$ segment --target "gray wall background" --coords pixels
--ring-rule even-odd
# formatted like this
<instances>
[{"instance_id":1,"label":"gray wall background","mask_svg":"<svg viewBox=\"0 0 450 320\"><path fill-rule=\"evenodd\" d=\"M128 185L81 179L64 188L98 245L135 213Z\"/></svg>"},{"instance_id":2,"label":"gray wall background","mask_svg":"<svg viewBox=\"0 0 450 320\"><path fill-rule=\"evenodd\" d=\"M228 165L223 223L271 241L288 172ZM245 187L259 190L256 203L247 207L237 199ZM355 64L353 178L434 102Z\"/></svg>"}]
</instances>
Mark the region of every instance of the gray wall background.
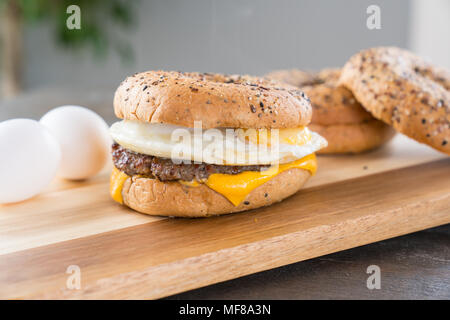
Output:
<instances>
[{"instance_id":1,"label":"gray wall background","mask_svg":"<svg viewBox=\"0 0 450 320\"><path fill-rule=\"evenodd\" d=\"M95 60L90 51L73 53L55 46L47 25L36 25L27 29L25 43L26 56L25 85L27 89L58 87L115 87L126 76L135 72L153 69L242 73L261 75L273 69L294 67L308 69L317 69L330 66L340 66L355 52L364 48L381 45L410 46L410 15L412 2L407 0L340 0L147 0L142 0L137 17L138 22L134 30L127 34L135 53L134 63L127 65L121 64L119 57L113 53L101 60ZM366 26L366 8L374 3L381 7L381 30L368 30ZM125 34L119 31L120 37Z\"/></svg>"}]
</instances>

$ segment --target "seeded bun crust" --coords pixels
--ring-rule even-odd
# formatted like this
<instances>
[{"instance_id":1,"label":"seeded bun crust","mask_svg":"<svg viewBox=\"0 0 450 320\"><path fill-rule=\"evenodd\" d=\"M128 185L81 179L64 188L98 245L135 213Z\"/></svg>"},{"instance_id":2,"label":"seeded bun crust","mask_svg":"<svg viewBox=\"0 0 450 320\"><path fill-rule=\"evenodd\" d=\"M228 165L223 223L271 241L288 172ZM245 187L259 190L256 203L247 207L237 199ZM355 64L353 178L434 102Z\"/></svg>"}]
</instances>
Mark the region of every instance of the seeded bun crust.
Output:
<instances>
[{"instance_id":1,"label":"seeded bun crust","mask_svg":"<svg viewBox=\"0 0 450 320\"><path fill-rule=\"evenodd\" d=\"M360 153L374 149L388 142L395 134L395 130L391 127L382 122L374 119L354 124L341 124L326 126L318 124L310 124L309 127L312 131L316 132L327 139L328 143L328 147L320 150L320 154L353 153Z\"/></svg>"},{"instance_id":2,"label":"seeded bun crust","mask_svg":"<svg viewBox=\"0 0 450 320\"><path fill-rule=\"evenodd\" d=\"M392 47L380 47L362 51L353 56L344 67L341 74L340 83L350 89L358 100L375 118L379 119L392 126L398 131L418 141L429 145L445 153L450 155L450 72L434 66L408 51Z\"/></svg>"},{"instance_id":3,"label":"seeded bun crust","mask_svg":"<svg viewBox=\"0 0 450 320\"><path fill-rule=\"evenodd\" d=\"M369 112L364 109L348 89L339 85L340 69L325 69L317 73L307 72L295 69L276 71L268 74L267 77L275 80L282 81L298 87L310 98L313 110L313 114L311 122L309 126L311 130L315 131L327 139L328 143L328 147L320 150L316 153L322 154L337 153L357 153L367 151L375 148L389 141L394 136L394 131L383 123L375 119Z\"/></svg>"},{"instance_id":4,"label":"seeded bun crust","mask_svg":"<svg viewBox=\"0 0 450 320\"><path fill-rule=\"evenodd\" d=\"M247 76L228 76L217 74L183 73L177 72L150 71L136 74L123 81L115 93L114 102L114 109L117 117L129 120L138 120L151 123L164 123L190 127L194 127L194 121L202 121L202 127L206 129L219 127L242 128L293 128L309 124L312 115L312 111L309 101L301 91L297 88L270 80Z\"/></svg>"},{"instance_id":5,"label":"seeded bun crust","mask_svg":"<svg viewBox=\"0 0 450 320\"><path fill-rule=\"evenodd\" d=\"M192 187L181 184L177 182L163 182L159 180L136 176L131 177L126 180L123 187L122 194L124 202L127 206L139 212L151 215L173 216L180 217L205 217L243 211L270 205L280 201L290 196L300 190L310 176L310 172L302 169L295 168L285 171L276 176L252 191L242 203L236 207L223 196L205 185L201 184L197 187Z\"/></svg>"}]
</instances>

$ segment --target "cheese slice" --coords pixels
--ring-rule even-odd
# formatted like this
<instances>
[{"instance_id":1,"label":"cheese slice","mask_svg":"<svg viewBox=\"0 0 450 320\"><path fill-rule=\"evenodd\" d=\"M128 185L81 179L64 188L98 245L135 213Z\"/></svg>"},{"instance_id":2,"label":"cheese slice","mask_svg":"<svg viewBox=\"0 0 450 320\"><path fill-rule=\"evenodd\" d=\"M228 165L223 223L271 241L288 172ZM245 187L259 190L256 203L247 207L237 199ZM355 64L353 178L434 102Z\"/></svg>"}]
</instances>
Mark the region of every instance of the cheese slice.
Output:
<instances>
[{"instance_id":1,"label":"cheese slice","mask_svg":"<svg viewBox=\"0 0 450 320\"><path fill-rule=\"evenodd\" d=\"M112 175L111 173L110 182L110 193L113 200L122 204L123 204L122 190L125 182L130 176L119 170L114 166L113 165Z\"/></svg>"},{"instance_id":2,"label":"cheese slice","mask_svg":"<svg viewBox=\"0 0 450 320\"><path fill-rule=\"evenodd\" d=\"M265 171L246 171L235 175L225 174L211 174L205 183L208 187L223 195L237 207L247 196L250 192L284 171L294 168L304 169L310 171L312 175L316 173L317 167L317 163L315 154L312 154L295 161L277 166L272 167Z\"/></svg>"},{"instance_id":3,"label":"cheese slice","mask_svg":"<svg viewBox=\"0 0 450 320\"><path fill-rule=\"evenodd\" d=\"M184 185L191 187L196 187L200 186L200 182L196 181L197 180L187 181L183 180L179 180L178 182Z\"/></svg>"},{"instance_id":4,"label":"cheese slice","mask_svg":"<svg viewBox=\"0 0 450 320\"><path fill-rule=\"evenodd\" d=\"M315 153L289 163L281 164L278 166L274 166L264 171L246 171L235 175L229 174L213 174L209 176L207 180L203 182L191 181L191 182L179 180L179 183L192 187L196 187L203 183L212 189L226 197L233 205L237 206L255 189L284 171L294 168L304 169L310 171L313 176L317 169L317 163ZM111 177L110 184L110 192L113 200L123 204L122 189L125 181L130 177L114 167Z\"/></svg>"}]
</instances>

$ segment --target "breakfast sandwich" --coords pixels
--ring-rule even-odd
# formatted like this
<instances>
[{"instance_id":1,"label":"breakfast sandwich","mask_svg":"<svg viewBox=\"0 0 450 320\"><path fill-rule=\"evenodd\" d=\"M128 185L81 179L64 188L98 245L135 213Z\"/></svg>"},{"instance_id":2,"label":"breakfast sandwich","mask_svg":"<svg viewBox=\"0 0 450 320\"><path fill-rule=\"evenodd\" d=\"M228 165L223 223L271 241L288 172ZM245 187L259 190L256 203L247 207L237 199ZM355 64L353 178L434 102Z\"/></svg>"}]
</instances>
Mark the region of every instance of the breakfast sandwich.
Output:
<instances>
[{"instance_id":1,"label":"breakfast sandwich","mask_svg":"<svg viewBox=\"0 0 450 320\"><path fill-rule=\"evenodd\" d=\"M308 97L297 88L274 81L247 76L154 71L135 74L123 81L115 93L114 108L116 116L123 120L113 124L109 130L113 139L112 154L114 167L111 177L110 193L114 200L142 213L154 215L189 217L202 217L243 211L273 204L297 192L316 171L317 165L314 153L327 145L326 140L306 127L311 122L312 110Z\"/></svg>"}]
</instances>

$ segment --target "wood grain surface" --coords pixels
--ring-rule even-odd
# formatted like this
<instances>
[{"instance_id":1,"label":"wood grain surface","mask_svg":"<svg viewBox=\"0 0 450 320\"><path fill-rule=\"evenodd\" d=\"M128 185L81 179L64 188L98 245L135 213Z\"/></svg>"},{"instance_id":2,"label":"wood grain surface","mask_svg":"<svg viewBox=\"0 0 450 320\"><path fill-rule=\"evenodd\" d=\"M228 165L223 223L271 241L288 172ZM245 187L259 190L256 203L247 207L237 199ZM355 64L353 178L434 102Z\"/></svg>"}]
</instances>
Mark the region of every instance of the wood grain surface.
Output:
<instances>
[{"instance_id":1,"label":"wood grain surface","mask_svg":"<svg viewBox=\"0 0 450 320\"><path fill-rule=\"evenodd\" d=\"M399 135L390 145L376 151L357 156L325 156L319 158L319 170L304 189L292 197L276 205L243 213L204 219L171 219L141 215L111 201L108 195L107 172L87 182L56 181L41 195L24 203L0 206L0 298L158 298L272 268L432 227L450 222L450 158ZM80 266L82 286L80 290L66 289L66 268L71 265Z\"/></svg>"},{"instance_id":2,"label":"wood grain surface","mask_svg":"<svg viewBox=\"0 0 450 320\"><path fill-rule=\"evenodd\" d=\"M364 299L417 299L424 300L439 299L450 300L450 224L441 226L381 241L280 267L170 296L165 299L200 300L217 299L221 300L262 299L349 299L357 300ZM367 280L369 276L366 269L372 265L380 266L381 273L381 285L380 289L371 290L367 288Z\"/></svg>"}]
</instances>

